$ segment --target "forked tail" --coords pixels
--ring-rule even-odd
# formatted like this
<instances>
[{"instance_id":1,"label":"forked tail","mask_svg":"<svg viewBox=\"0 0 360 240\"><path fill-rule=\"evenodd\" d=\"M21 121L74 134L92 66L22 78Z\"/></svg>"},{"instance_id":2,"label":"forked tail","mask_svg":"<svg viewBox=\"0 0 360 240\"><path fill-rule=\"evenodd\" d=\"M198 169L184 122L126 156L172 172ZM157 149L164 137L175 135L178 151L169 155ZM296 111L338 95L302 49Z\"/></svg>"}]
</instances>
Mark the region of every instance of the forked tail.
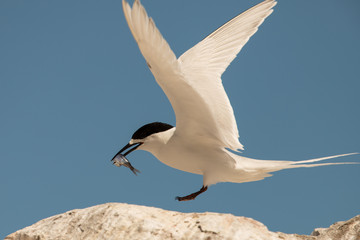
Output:
<instances>
[{"instance_id":1,"label":"forked tail","mask_svg":"<svg viewBox=\"0 0 360 240\"><path fill-rule=\"evenodd\" d=\"M311 163L322 161L329 159L335 158L352 155L358 154L360 153L347 153L349 154L344 154L331 156L313 159L300 161L288 162L291 164L286 168L294 168L309 167L313 167L330 165L334 165L351 164L360 164L359 162L342 162L330 163L326 163L308 164Z\"/></svg>"},{"instance_id":2,"label":"forked tail","mask_svg":"<svg viewBox=\"0 0 360 240\"><path fill-rule=\"evenodd\" d=\"M227 173L226 178L211 182L211 184L222 181L242 183L243 182L247 182L258 181L271 176L273 172L287 169L300 168L306 168L331 165L356 164L360 164L360 162L347 162L325 163L316 163L318 162L330 159L352 155L358 154L360 153L353 153L343 154L325 157L319 158L300 161L288 161L266 160L262 160L249 158L235 154L227 150L227 153L231 159L235 161L234 171L231 173Z\"/></svg>"}]
</instances>

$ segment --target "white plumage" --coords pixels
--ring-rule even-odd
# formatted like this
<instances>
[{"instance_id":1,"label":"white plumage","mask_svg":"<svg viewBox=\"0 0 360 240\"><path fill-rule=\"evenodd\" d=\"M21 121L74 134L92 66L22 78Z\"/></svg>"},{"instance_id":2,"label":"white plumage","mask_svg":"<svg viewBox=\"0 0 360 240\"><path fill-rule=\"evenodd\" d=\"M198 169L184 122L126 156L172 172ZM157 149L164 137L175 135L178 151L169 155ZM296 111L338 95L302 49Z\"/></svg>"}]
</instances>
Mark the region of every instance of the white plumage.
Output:
<instances>
[{"instance_id":1,"label":"white plumage","mask_svg":"<svg viewBox=\"0 0 360 240\"><path fill-rule=\"evenodd\" d=\"M276 4L276 0L266 0L234 18L216 30L192 48L187 51L177 59L175 55L141 4L139 0L135 0L132 7L124 0L123 7L126 20L138 46L157 82L161 87L170 101L176 116L176 127L164 130L139 139L131 139L130 143L121 151L137 143L137 149L149 151L162 162L169 166L180 170L203 175L203 187L200 191L177 200L190 200L206 190L209 185L219 182L247 182L260 180L271 175L270 173L284 169L304 167L312 167L347 163L326 163L308 164L328 159L350 155L356 153L345 154L297 162L289 161L258 160L240 156L226 149L243 150L243 146L239 141L238 129L231 105L222 84L221 75L265 19L272 13L272 9Z\"/></svg>"}]
</instances>

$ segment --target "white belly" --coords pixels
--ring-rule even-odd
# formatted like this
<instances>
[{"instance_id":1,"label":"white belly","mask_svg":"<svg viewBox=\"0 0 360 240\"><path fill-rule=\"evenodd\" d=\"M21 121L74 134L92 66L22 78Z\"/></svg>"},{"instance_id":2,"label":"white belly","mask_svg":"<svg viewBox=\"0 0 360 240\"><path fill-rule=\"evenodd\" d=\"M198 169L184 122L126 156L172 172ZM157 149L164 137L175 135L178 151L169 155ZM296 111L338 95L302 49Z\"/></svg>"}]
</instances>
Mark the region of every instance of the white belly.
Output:
<instances>
[{"instance_id":1,"label":"white belly","mask_svg":"<svg viewBox=\"0 0 360 240\"><path fill-rule=\"evenodd\" d=\"M187 137L180 137L174 133L175 128L170 130L153 135L146 142L139 146L139 149L145 150L151 153L163 163L171 167L183 171L203 175L203 184L206 186L219 182L229 181L229 177L235 172L235 162L225 149L207 138L201 139L196 139L196 141L191 142Z\"/></svg>"},{"instance_id":2,"label":"white belly","mask_svg":"<svg viewBox=\"0 0 360 240\"><path fill-rule=\"evenodd\" d=\"M218 171L227 168L231 167L226 160L228 156L221 148L211 147L209 145L198 143L192 143L179 138L174 137L168 141L169 142L157 152L152 154L163 163L173 168L191 173L204 175L205 173L209 173L216 169Z\"/></svg>"}]
</instances>

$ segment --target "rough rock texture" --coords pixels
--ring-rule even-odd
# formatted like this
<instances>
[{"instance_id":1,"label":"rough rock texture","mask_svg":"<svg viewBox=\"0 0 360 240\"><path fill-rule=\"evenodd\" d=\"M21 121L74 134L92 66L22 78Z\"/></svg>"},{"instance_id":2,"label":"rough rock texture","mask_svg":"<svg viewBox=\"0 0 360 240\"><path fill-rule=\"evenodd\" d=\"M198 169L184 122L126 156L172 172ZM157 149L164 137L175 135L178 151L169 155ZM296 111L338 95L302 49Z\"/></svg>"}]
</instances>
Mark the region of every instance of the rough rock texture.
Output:
<instances>
[{"instance_id":1,"label":"rough rock texture","mask_svg":"<svg viewBox=\"0 0 360 240\"><path fill-rule=\"evenodd\" d=\"M316 229L311 236L270 232L263 224L250 218L241 217L237 217L230 214L208 213L183 213L163 210L157 208L140 206L118 203L109 203L84 209L70 211L44 219L30 226L11 234L4 239L7 240L42 240L49 239L53 240L102 239L110 240L121 239L193 239L204 239L208 240L224 239L253 240L330 240L360 240L360 215L346 222L340 222L333 225L328 229Z\"/></svg>"},{"instance_id":2,"label":"rough rock texture","mask_svg":"<svg viewBox=\"0 0 360 240\"><path fill-rule=\"evenodd\" d=\"M343 240L360 240L360 215L357 216L347 221L338 222L332 225L328 228L318 228L313 231L311 235L312 236L317 236L316 240L326 240L330 239Z\"/></svg>"}]
</instances>

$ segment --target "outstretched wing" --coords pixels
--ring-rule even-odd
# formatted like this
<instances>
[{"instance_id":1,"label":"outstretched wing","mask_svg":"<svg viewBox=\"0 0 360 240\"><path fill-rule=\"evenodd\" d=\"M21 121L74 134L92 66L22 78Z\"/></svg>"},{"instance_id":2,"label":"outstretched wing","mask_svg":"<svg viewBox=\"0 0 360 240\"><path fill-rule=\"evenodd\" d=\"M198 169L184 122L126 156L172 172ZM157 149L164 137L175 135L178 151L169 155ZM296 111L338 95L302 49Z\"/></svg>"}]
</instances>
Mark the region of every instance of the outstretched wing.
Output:
<instances>
[{"instance_id":1,"label":"outstretched wing","mask_svg":"<svg viewBox=\"0 0 360 240\"><path fill-rule=\"evenodd\" d=\"M232 108L221 82L221 75L250 37L254 34L261 23L271 12L271 8L277 3L273 0L266 0L231 20L181 56L179 61L155 25L152 19L148 17L146 12L139 0L134 1L133 8L124 0L123 5L125 17L138 46L156 80L167 96L173 107L176 117L176 134L192 139L196 137L215 144L235 150L244 148L238 140L238 132Z\"/></svg>"},{"instance_id":2,"label":"outstretched wing","mask_svg":"<svg viewBox=\"0 0 360 240\"><path fill-rule=\"evenodd\" d=\"M228 146L236 147L243 150L242 145L238 142L239 134L233 110L227 95L223 87L221 79L222 74L237 55L253 34L257 31L259 26L264 20L268 16L273 12L272 8L276 5L276 1L272 0L266 0L232 19L216 30L195 46L184 53L179 59L182 67L182 71L186 79L192 83L197 88L199 93L207 104L211 105L212 116L216 116L216 125L220 130Z\"/></svg>"}]
</instances>

